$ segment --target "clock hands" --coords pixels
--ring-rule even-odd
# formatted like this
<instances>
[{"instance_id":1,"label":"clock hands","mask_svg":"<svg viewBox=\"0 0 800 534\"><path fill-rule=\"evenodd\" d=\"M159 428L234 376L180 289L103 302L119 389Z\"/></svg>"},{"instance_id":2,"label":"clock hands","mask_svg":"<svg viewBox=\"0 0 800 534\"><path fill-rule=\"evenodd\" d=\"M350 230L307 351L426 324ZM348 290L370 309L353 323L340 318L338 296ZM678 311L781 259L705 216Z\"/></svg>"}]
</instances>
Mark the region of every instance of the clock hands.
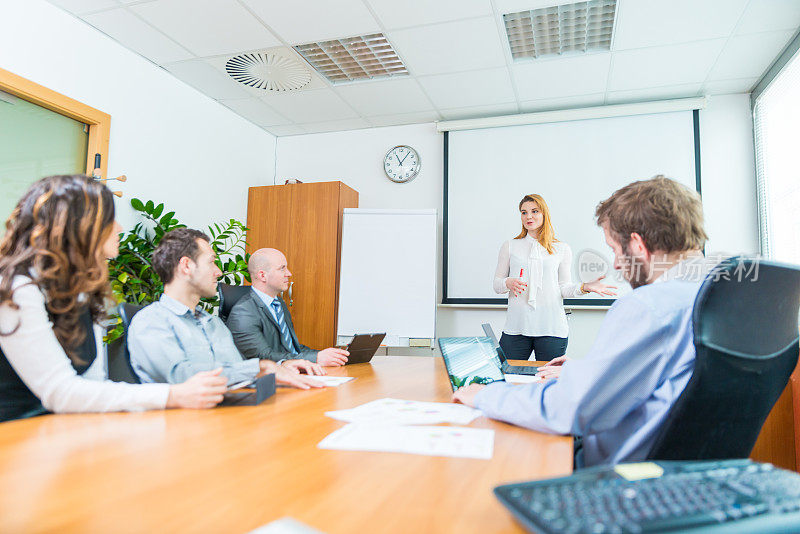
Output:
<instances>
[{"instance_id":1,"label":"clock hands","mask_svg":"<svg viewBox=\"0 0 800 534\"><path fill-rule=\"evenodd\" d=\"M400 157L396 155L398 154L395 154L396 158L397 159L399 164L402 166L402 161L398 158Z\"/></svg>"},{"instance_id":2,"label":"clock hands","mask_svg":"<svg viewBox=\"0 0 800 534\"><path fill-rule=\"evenodd\" d=\"M401 166L402 165L405 159L409 156L411 152L410 151L405 155L407 156L404 156L403 160L400 161Z\"/></svg>"}]
</instances>

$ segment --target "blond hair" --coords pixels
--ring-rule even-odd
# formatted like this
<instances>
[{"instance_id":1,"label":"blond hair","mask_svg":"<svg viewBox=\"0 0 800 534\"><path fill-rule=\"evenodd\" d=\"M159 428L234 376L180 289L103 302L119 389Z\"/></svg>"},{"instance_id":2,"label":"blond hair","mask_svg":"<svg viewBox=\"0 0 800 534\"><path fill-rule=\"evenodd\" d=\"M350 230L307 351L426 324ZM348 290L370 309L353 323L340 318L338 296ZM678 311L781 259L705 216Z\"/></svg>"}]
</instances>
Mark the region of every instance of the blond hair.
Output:
<instances>
[{"instance_id":1,"label":"blond hair","mask_svg":"<svg viewBox=\"0 0 800 534\"><path fill-rule=\"evenodd\" d=\"M551 255L555 253L554 244L557 240L554 235L554 231L551 220L549 209L542 196L538 194L527 194L521 200L518 207L521 212L524 203L529 202L534 202L540 210L543 216L543 221L538 233L537 240L547 251ZM527 236L528 232L523 223L521 232L514 239L521 239Z\"/></svg>"}]
</instances>

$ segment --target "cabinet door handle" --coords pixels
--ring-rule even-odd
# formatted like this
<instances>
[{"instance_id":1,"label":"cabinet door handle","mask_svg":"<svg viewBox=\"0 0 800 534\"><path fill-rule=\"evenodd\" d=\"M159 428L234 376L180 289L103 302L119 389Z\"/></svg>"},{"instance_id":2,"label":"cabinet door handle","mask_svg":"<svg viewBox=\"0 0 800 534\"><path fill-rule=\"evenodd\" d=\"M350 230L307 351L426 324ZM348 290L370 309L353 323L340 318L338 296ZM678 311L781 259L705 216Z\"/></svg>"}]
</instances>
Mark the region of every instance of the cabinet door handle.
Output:
<instances>
[{"instance_id":1,"label":"cabinet door handle","mask_svg":"<svg viewBox=\"0 0 800 534\"><path fill-rule=\"evenodd\" d=\"M289 302L289 306L292 306L293 304L293 296L292 298L293 290L293 286L294 282L290 282L290 285L288 290Z\"/></svg>"}]
</instances>

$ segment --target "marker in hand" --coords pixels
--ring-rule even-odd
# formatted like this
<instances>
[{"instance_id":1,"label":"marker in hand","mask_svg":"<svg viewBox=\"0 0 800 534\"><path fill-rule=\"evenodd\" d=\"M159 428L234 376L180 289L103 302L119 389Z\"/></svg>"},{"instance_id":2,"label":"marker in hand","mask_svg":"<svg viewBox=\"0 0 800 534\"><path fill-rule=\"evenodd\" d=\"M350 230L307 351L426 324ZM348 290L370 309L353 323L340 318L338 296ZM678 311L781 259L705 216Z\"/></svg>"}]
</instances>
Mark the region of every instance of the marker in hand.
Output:
<instances>
[{"instance_id":1,"label":"marker in hand","mask_svg":"<svg viewBox=\"0 0 800 534\"><path fill-rule=\"evenodd\" d=\"M519 281L514 281L513 284L516 287L513 287L513 292L515 297L520 295L525 289L527 285L525 283L523 278L524 274L524 268L520 268Z\"/></svg>"}]
</instances>

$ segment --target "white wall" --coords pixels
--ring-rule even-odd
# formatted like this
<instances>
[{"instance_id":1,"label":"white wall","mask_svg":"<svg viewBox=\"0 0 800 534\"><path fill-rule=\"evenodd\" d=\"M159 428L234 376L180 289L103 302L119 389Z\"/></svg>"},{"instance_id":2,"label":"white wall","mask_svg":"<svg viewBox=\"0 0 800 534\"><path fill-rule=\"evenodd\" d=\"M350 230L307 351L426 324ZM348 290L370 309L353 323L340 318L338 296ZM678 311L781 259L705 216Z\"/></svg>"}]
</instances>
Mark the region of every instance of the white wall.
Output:
<instances>
[{"instance_id":1,"label":"white wall","mask_svg":"<svg viewBox=\"0 0 800 534\"><path fill-rule=\"evenodd\" d=\"M129 182L122 184L113 181L111 188L124 191L124 198L117 202L119 221L128 229L134 216L128 202L134 197L163 201L186 225L202 227L211 222L234 218L246 220L247 186L273 183L275 137L180 81L164 70L118 44L100 32L56 7L41 0L0 0L0 67L109 114L112 118L108 170L110 177L127 174Z\"/></svg>"},{"instance_id":2,"label":"white wall","mask_svg":"<svg viewBox=\"0 0 800 534\"><path fill-rule=\"evenodd\" d=\"M436 208L440 213L439 236L439 263L441 258L442 160L443 154L442 135L436 133L433 123L277 138L276 182L281 183L287 178L297 178L307 182L341 180L360 193L359 207L376 208ZM710 250L726 250L732 252L755 252L757 248L756 204L751 121L747 94L712 97L709 107L700 113L702 181L707 227L711 240ZM504 322L505 310L487 309L439 308L437 315L437 337L480 335L480 324L489 321L498 333ZM416 179L409 184L394 184L384 176L381 159L391 147L399 144L407 144L417 149L421 156L422 168ZM580 357L586 353L599 330L605 312L601 310L574 310L570 318L569 356ZM437 284L441 286L441 264Z\"/></svg>"}]
</instances>

